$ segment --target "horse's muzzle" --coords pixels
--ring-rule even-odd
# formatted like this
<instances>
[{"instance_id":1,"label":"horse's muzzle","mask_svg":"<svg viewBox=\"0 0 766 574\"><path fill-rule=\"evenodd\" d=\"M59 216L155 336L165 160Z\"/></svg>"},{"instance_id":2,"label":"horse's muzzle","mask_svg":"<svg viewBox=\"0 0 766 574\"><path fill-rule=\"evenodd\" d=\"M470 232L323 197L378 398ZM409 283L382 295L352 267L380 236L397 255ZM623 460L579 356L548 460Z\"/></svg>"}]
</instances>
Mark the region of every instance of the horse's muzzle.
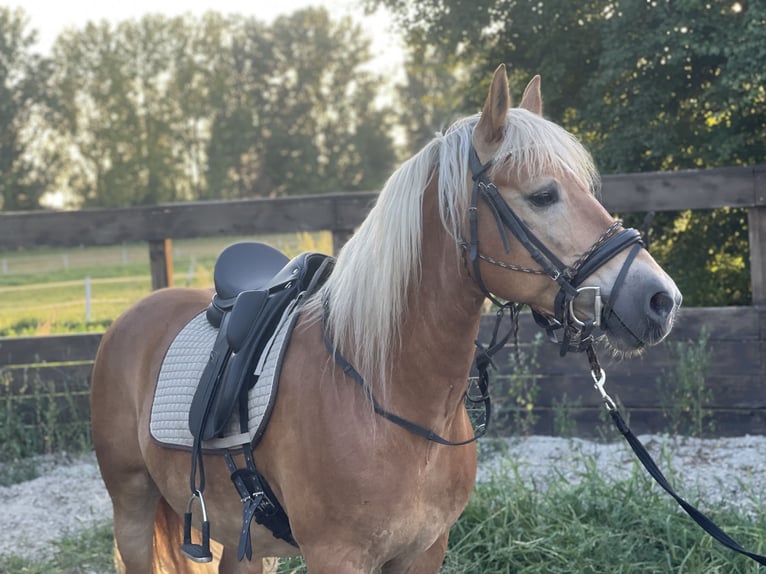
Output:
<instances>
[{"instance_id":1,"label":"horse's muzzle","mask_svg":"<svg viewBox=\"0 0 766 574\"><path fill-rule=\"evenodd\" d=\"M601 322L602 329L606 332L609 343L615 350L628 353L641 350L645 347L654 345L662 341L670 331L682 301L682 295L673 282L667 277L652 276L642 279L638 272L633 278L629 278L611 309L606 310Z\"/></svg>"}]
</instances>

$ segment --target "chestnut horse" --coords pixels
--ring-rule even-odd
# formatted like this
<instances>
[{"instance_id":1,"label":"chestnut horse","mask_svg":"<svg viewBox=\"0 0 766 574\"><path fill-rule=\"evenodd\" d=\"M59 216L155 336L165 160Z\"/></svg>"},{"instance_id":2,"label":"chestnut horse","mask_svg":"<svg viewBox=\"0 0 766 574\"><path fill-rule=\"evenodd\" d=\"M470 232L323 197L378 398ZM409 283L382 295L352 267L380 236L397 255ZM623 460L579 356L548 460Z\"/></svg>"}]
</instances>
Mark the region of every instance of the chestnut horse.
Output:
<instances>
[{"instance_id":1,"label":"chestnut horse","mask_svg":"<svg viewBox=\"0 0 766 574\"><path fill-rule=\"evenodd\" d=\"M386 183L374 208L340 253L330 279L305 304L286 353L269 426L253 452L255 462L288 515L297 549L254 523L251 532L253 561L236 561L243 509L222 457L206 454L206 504L214 539L222 545L219 572L263 572L262 557L302 555L311 574L436 573L443 562L450 528L465 508L475 483L476 445L444 446L377 415L370 402L374 399L380 407L451 441L465 441L474 435L463 401L485 297L526 304L540 315L569 329L598 327L614 350L629 355L666 337L682 298L674 283L641 245L635 230L622 230L593 195L599 179L590 156L571 134L543 118L539 76L529 83L518 108L512 108L504 65L496 70L482 113L460 120L401 166ZM203 566L181 558L179 522L189 500L189 453L162 447L151 439L148 422L162 357L181 328L210 303L210 291L168 288L152 293L120 317L105 334L95 361L92 384L93 437L100 468L113 503L115 541L128 574L157 571L200 572ZM325 336L365 380L363 389L344 373L326 347ZM601 295L607 302L602 310L594 295Z\"/></svg>"}]
</instances>

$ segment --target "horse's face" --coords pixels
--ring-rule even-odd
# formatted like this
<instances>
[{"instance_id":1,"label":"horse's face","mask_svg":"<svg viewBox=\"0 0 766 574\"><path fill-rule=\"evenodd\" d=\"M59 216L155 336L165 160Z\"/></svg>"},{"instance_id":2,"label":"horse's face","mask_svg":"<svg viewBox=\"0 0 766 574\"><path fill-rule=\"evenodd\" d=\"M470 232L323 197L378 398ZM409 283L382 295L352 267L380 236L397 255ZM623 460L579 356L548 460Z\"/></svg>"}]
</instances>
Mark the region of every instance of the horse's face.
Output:
<instances>
[{"instance_id":1,"label":"horse's face","mask_svg":"<svg viewBox=\"0 0 766 574\"><path fill-rule=\"evenodd\" d=\"M492 160L496 164L505 163L510 168L504 169L501 164L489 174L502 198L533 235L567 267L575 266L594 246L604 242L614 221L588 188L590 183L578 173L553 164L548 168L537 165L530 169L520 158L503 158L503 139L513 127L513 112L508 120L509 98L505 71L498 69L480 120L474 131L473 142L482 163ZM675 284L645 249L633 244L614 250L614 255L584 277L578 286L582 291L573 299L572 309L575 319L584 321L593 320L596 313L611 346L619 352L630 353L660 342L670 330L681 301L681 295ZM512 271L484 260L481 264L481 276L488 290L507 300L525 303L546 316L555 316L557 295L561 298L560 285L546 274ZM480 203L478 211L479 244L481 254L500 262L513 264L530 270L542 267L513 233L507 233L509 251L504 244L498 218L488 206ZM528 111L513 110L523 118L532 113L539 116L542 111L538 76L527 87L520 107ZM602 312L593 300L597 292L607 308Z\"/></svg>"}]
</instances>

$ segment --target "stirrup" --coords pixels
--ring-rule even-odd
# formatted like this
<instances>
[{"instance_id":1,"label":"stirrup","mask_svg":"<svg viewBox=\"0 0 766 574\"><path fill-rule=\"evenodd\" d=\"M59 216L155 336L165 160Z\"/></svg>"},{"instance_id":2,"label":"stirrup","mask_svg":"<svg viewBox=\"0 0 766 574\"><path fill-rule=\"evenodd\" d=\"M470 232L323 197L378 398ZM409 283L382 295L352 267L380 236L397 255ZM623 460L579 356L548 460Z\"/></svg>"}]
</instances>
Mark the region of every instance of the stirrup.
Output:
<instances>
[{"instance_id":1,"label":"stirrup","mask_svg":"<svg viewBox=\"0 0 766 574\"><path fill-rule=\"evenodd\" d=\"M188 504L187 511L184 515L184 520L183 543L181 546L181 551L184 556L193 561L199 563L207 563L212 561L212 554L210 550L210 527L206 511L206 507L204 501L201 490L194 490ZM194 544L191 539L192 521L192 507L195 499L199 499L199 503L202 513L202 537L201 544Z\"/></svg>"}]
</instances>

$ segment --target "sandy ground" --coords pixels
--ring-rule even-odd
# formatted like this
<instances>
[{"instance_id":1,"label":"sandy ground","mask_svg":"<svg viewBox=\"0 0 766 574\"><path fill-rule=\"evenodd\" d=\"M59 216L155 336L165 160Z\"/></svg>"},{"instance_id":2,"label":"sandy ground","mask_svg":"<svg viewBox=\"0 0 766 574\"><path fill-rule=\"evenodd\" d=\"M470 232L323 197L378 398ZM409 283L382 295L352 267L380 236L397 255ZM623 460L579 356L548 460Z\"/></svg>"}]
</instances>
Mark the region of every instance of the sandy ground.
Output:
<instances>
[{"instance_id":1,"label":"sandy ground","mask_svg":"<svg viewBox=\"0 0 766 574\"><path fill-rule=\"evenodd\" d=\"M0 564L3 553L38 559L51 556L55 550L52 541L111 519L111 505L99 473L93 454L73 458L49 457L41 459L41 477L8 487L0 487L0 506L2 510L4 543L0 549ZM766 437L754 436L720 439L679 439L650 435L640 437L679 493L702 508L722 502L744 511L762 505L766 491L763 478L766 474ZM604 477L618 479L628 477L637 463L626 443L601 444L584 440L535 436L528 439L508 439L508 456L514 460L521 476L543 488L548 477L558 474L574 482L588 469L586 462L592 458ZM489 459L480 465L478 477L482 481L490 472L505 471L501 457L482 457Z\"/></svg>"}]
</instances>

